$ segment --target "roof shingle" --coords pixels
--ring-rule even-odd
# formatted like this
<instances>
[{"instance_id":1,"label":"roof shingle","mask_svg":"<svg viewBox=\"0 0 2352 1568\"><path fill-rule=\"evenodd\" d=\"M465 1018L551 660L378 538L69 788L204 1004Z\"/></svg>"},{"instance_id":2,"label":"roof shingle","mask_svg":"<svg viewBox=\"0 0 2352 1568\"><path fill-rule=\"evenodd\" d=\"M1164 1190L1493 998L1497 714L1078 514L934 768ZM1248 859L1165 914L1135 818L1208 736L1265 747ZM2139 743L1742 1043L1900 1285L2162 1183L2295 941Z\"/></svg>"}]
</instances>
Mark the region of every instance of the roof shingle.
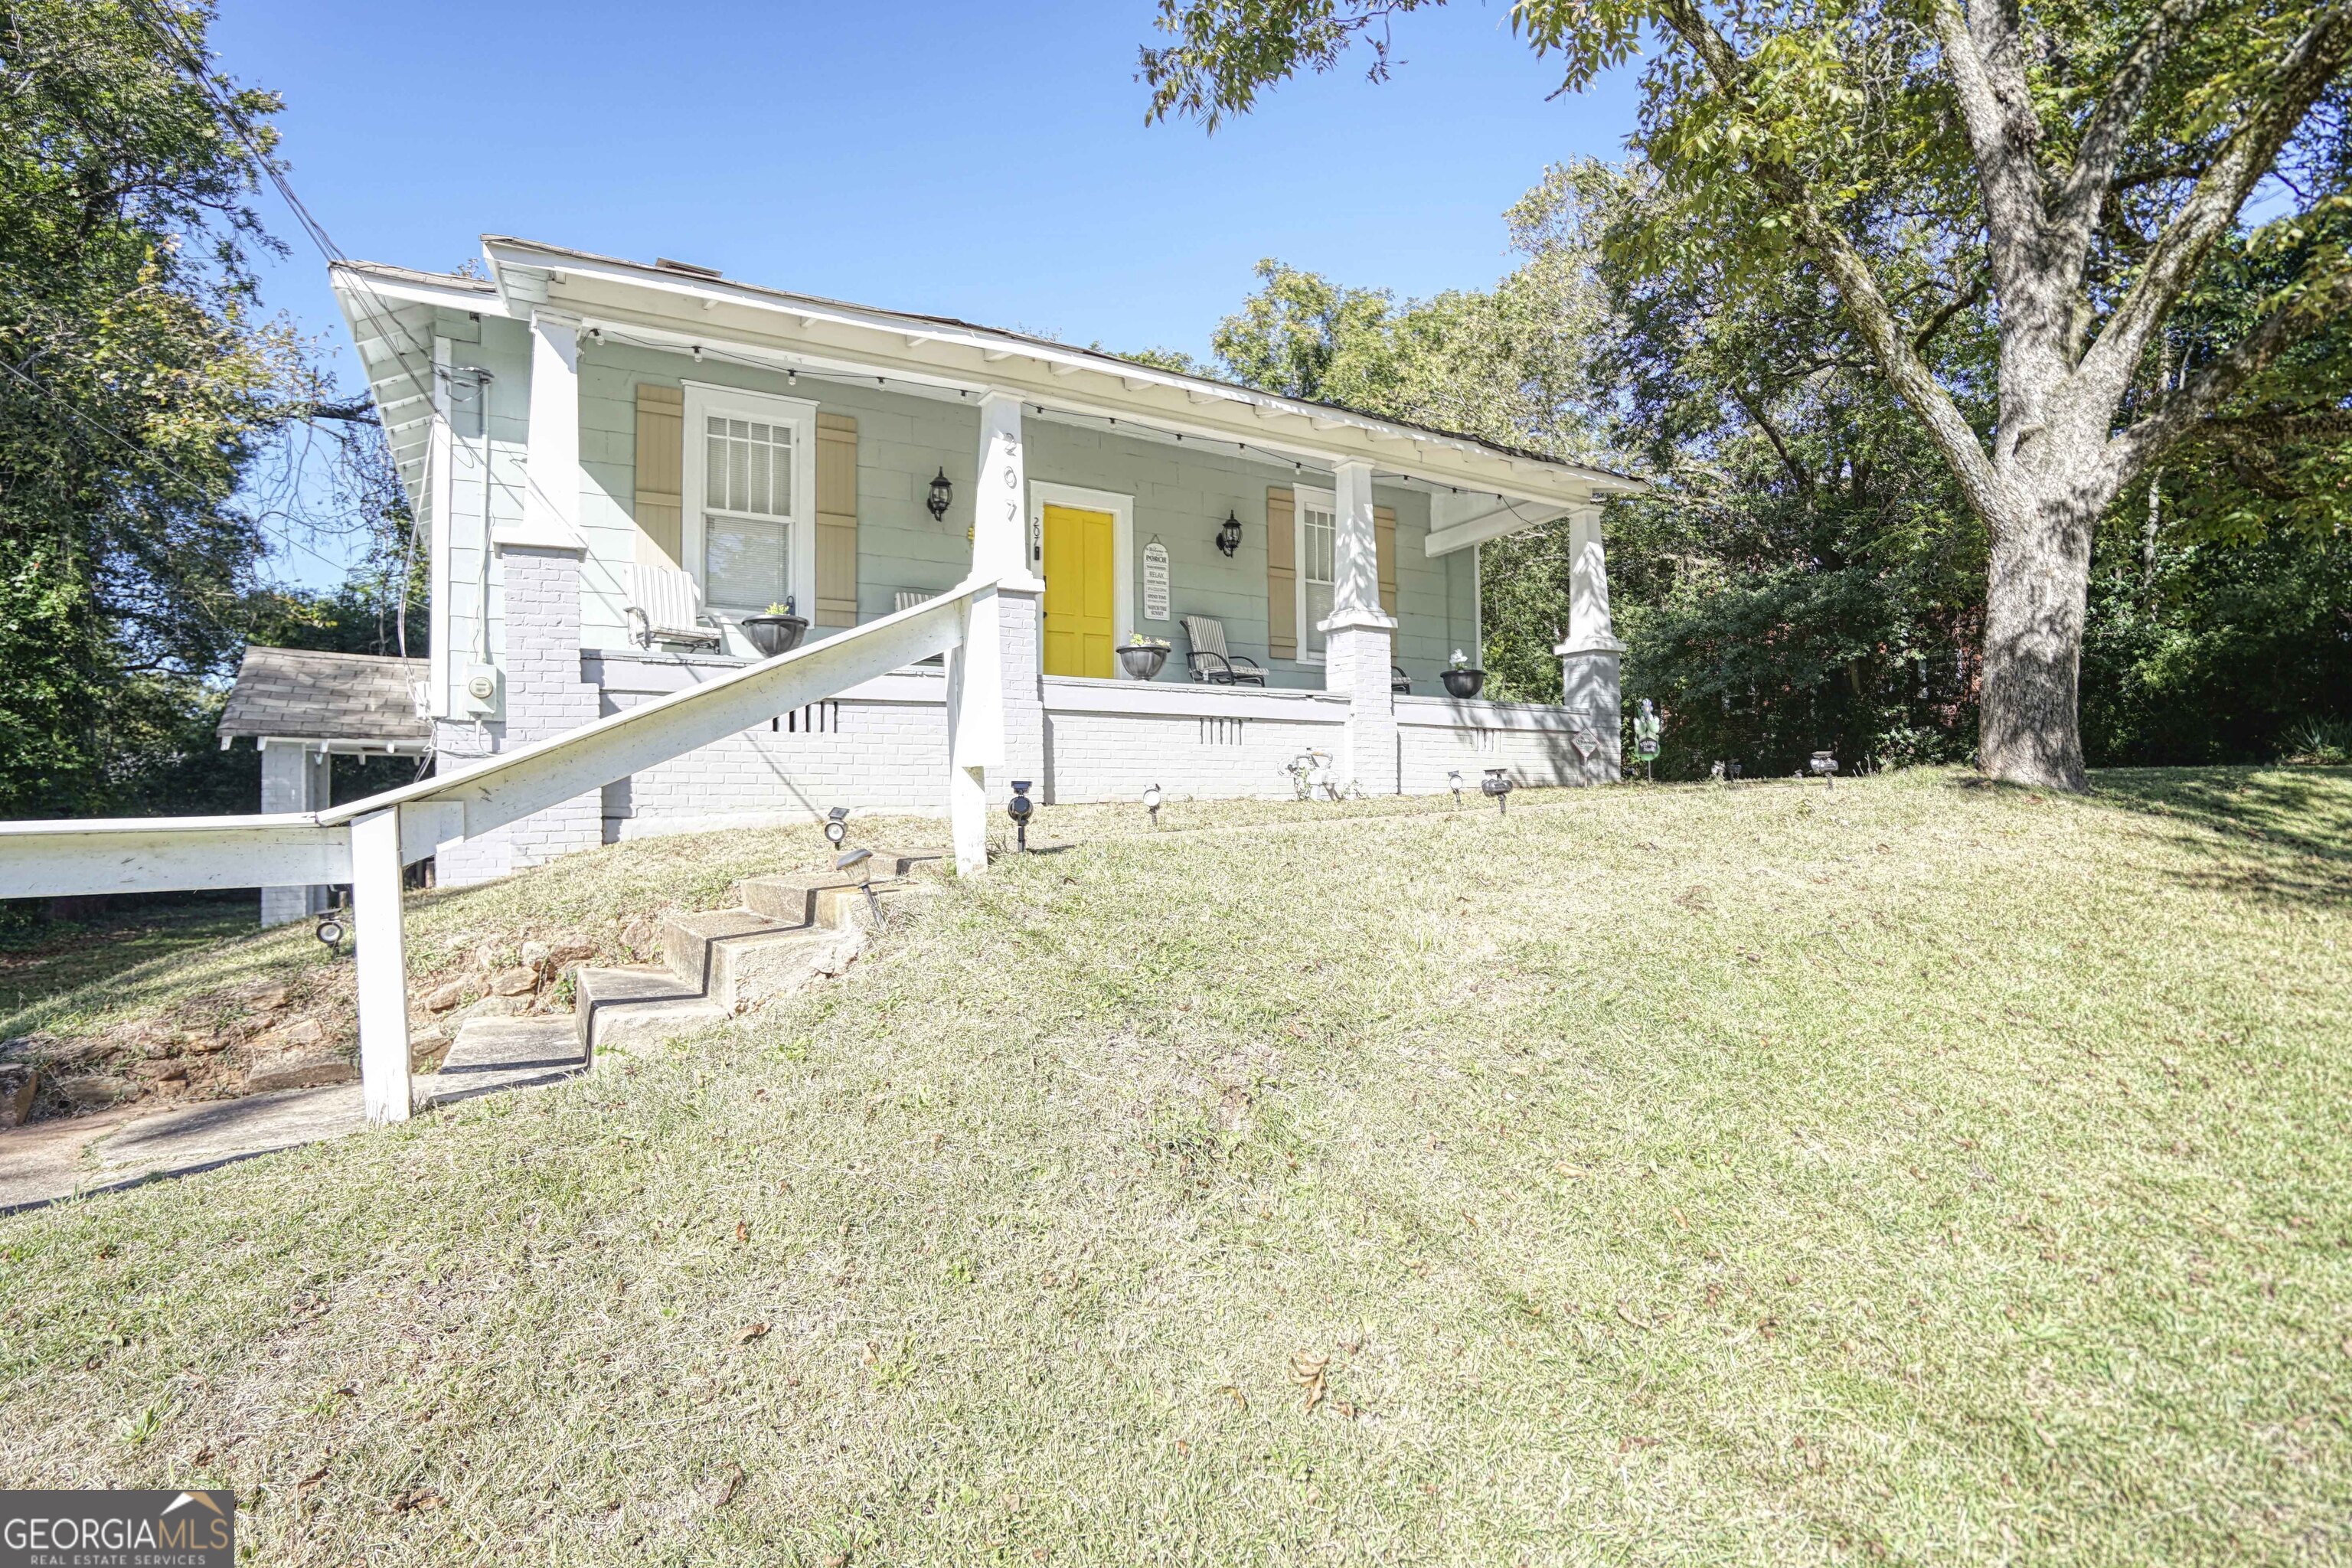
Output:
<instances>
[{"instance_id":1,"label":"roof shingle","mask_svg":"<svg viewBox=\"0 0 2352 1568\"><path fill-rule=\"evenodd\" d=\"M427 679L428 660L255 646L248 647L216 729L221 737L262 736L394 743L429 741L430 721L418 715L412 687Z\"/></svg>"}]
</instances>

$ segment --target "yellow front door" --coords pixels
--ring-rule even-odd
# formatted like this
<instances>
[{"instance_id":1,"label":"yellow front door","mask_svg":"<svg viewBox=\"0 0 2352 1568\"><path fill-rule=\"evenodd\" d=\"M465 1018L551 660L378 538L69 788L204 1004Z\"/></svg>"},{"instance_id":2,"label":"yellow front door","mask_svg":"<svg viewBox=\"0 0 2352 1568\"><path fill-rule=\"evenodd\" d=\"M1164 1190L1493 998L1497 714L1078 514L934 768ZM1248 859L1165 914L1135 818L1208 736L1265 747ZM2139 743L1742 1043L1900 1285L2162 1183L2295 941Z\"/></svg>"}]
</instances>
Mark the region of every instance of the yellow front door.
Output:
<instances>
[{"instance_id":1,"label":"yellow front door","mask_svg":"<svg viewBox=\"0 0 2352 1568\"><path fill-rule=\"evenodd\" d=\"M1043 509L1044 602L1044 669L1046 674L1109 679L1113 675L1115 626L1114 518L1111 513L1049 504Z\"/></svg>"}]
</instances>

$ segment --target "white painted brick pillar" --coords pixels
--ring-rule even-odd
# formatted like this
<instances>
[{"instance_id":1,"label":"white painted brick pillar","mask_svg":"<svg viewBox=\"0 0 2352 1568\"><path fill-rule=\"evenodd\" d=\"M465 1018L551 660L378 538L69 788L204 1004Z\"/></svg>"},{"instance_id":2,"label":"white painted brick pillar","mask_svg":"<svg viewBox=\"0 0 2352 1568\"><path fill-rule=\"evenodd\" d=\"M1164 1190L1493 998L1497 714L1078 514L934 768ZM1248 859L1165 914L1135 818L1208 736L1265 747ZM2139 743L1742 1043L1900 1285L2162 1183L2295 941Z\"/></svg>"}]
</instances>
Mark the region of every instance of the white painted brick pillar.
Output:
<instances>
[{"instance_id":1,"label":"white painted brick pillar","mask_svg":"<svg viewBox=\"0 0 2352 1568\"><path fill-rule=\"evenodd\" d=\"M1590 510L1577 513L1570 521L1571 574L1570 626L1567 638L1554 649L1562 661L1564 709L1586 720L1592 750L1582 760L1582 777L1589 783L1615 783L1622 777L1622 723L1621 664L1624 645L1613 636L1604 547L1599 510Z\"/></svg>"},{"instance_id":2,"label":"white painted brick pillar","mask_svg":"<svg viewBox=\"0 0 2352 1568\"><path fill-rule=\"evenodd\" d=\"M1349 460L1335 468L1336 512L1333 613L1319 625L1326 637L1326 690L1348 696L1349 708L1337 763L1339 773L1369 795L1393 795L1400 791L1399 741L1391 681L1392 639L1398 622L1381 609L1371 464Z\"/></svg>"},{"instance_id":3,"label":"white painted brick pillar","mask_svg":"<svg viewBox=\"0 0 2352 1568\"><path fill-rule=\"evenodd\" d=\"M515 544L499 546L504 586L506 713L502 751L569 732L599 717L599 691L581 676L581 551ZM541 863L565 853L602 844L602 790L583 795L502 828L510 846L510 864L516 868Z\"/></svg>"},{"instance_id":4,"label":"white painted brick pillar","mask_svg":"<svg viewBox=\"0 0 2352 1568\"><path fill-rule=\"evenodd\" d=\"M298 742L280 741L271 744L266 737L261 743L261 811L267 815L320 811L331 805L331 757ZM324 911L329 906L330 888L322 885L264 888L261 892L260 924L265 928L290 923Z\"/></svg>"}]
</instances>

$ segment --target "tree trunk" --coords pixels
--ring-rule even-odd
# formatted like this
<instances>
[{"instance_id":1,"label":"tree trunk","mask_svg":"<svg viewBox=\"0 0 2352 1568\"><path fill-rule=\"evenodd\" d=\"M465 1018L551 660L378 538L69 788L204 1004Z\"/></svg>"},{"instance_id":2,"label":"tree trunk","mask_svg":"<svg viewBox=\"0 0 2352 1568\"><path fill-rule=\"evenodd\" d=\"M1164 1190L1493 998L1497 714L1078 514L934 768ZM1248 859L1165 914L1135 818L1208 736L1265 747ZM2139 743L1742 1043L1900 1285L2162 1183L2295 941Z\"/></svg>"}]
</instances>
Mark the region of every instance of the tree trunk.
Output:
<instances>
[{"instance_id":1,"label":"tree trunk","mask_svg":"<svg viewBox=\"0 0 2352 1568\"><path fill-rule=\"evenodd\" d=\"M2087 789L2079 720L2079 673L2093 535L2105 502L2065 482L2063 462L2048 488L2021 499L2013 517L1994 520L1982 655L1979 767L2000 782L2074 792Z\"/></svg>"}]
</instances>

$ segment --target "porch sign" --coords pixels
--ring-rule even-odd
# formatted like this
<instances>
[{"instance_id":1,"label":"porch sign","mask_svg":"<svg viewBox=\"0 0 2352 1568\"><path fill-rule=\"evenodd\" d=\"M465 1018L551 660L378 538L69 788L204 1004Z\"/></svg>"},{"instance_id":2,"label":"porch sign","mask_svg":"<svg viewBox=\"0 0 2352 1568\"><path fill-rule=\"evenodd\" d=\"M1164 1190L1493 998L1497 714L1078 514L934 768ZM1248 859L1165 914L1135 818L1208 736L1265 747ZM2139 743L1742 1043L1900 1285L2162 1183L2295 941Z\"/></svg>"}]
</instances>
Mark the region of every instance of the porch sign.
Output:
<instances>
[{"instance_id":1,"label":"porch sign","mask_svg":"<svg viewBox=\"0 0 2352 1568\"><path fill-rule=\"evenodd\" d=\"M1163 622L1170 619L1170 555L1164 544L1155 538L1146 545L1142 553L1143 572L1143 615L1146 619Z\"/></svg>"}]
</instances>

